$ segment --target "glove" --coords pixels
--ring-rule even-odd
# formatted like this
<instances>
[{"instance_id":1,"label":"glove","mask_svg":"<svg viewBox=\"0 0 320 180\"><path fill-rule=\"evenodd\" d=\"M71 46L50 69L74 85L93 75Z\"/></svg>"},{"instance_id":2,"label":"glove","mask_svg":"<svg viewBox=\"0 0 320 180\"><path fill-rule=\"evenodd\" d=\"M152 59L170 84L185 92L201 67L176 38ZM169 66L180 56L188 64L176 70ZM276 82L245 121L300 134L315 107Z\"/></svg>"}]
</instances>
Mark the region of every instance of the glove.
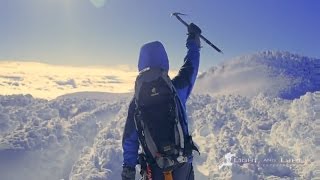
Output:
<instances>
[{"instance_id":1,"label":"glove","mask_svg":"<svg viewBox=\"0 0 320 180\"><path fill-rule=\"evenodd\" d=\"M121 174L122 180L135 180L135 175L136 171L135 168L128 166L124 165L123 168L123 170Z\"/></svg>"},{"instance_id":2,"label":"glove","mask_svg":"<svg viewBox=\"0 0 320 180\"><path fill-rule=\"evenodd\" d=\"M188 35L187 42L192 40L195 41L199 48L201 47L200 40L200 35L202 31L201 30L198 26L193 23L191 23L188 27Z\"/></svg>"}]
</instances>

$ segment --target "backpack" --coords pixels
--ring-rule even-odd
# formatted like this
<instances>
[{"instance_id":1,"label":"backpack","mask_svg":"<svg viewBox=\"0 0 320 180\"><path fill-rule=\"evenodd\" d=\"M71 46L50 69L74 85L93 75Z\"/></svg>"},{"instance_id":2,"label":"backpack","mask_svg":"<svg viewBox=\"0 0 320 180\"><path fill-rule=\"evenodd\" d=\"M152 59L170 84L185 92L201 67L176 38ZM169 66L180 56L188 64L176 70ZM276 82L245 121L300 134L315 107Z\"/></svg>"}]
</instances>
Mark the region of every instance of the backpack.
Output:
<instances>
[{"instance_id":1,"label":"backpack","mask_svg":"<svg viewBox=\"0 0 320 180\"><path fill-rule=\"evenodd\" d=\"M148 164L155 164L164 171L172 170L179 165L188 161L188 157L192 156L192 150L195 150L199 152L193 143L191 136L184 134L182 123L186 123L182 118L182 109L181 104L174 87L166 71L159 68L146 68L139 73L135 83L135 92L134 96L136 108L135 107L134 119L140 143Z\"/></svg>"}]
</instances>

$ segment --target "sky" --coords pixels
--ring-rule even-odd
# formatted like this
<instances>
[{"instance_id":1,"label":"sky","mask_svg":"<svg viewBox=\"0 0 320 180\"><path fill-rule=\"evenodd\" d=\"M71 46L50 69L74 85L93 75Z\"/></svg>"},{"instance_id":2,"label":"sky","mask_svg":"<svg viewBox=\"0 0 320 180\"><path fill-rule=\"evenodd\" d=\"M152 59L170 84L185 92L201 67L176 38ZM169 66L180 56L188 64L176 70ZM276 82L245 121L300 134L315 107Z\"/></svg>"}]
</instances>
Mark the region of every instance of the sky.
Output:
<instances>
[{"instance_id":1,"label":"sky","mask_svg":"<svg viewBox=\"0 0 320 180\"><path fill-rule=\"evenodd\" d=\"M177 69L181 66L186 53L185 42L187 30L178 20L169 15L174 12L181 12L189 15L181 17L188 22L193 22L201 28L205 37L210 40L225 53L221 54L202 42L200 70L205 70L230 58L266 50L280 50L318 58L320 57L320 2L316 0L305 1L297 0L265 0L261 1L253 0L227 0L223 1L213 0L192 1L188 0L61 0L0 0L0 61L33 61L53 64L79 66L99 66L128 65L136 68L140 47L145 43L157 40L163 43L167 51L172 69Z\"/></svg>"}]
</instances>

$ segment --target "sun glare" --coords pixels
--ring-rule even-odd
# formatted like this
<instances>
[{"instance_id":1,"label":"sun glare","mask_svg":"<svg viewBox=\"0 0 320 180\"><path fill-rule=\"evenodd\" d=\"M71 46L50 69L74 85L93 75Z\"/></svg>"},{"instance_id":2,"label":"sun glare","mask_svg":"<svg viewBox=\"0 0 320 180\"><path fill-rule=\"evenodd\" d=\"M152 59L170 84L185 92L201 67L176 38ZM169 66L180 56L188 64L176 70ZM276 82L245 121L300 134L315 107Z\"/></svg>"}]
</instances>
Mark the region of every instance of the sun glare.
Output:
<instances>
[{"instance_id":1,"label":"sun glare","mask_svg":"<svg viewBox=\"0 0 320 180\"><path fill-rule=\"evenodd\" d=\"M90 1L96 8L100 8L104 6L106 2L106 0L90 0Z\"/></svg>"}]
</instances>

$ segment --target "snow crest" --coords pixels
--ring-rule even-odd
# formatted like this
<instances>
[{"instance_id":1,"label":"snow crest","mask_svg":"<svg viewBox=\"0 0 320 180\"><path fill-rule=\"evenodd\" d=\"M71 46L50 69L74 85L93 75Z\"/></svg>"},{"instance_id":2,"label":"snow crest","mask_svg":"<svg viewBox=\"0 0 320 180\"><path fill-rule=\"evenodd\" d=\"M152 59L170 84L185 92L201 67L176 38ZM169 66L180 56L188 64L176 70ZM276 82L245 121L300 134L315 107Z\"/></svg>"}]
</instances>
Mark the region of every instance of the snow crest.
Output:
<instances>
[{"instance_id":1,"label":"snow crest","mask_svg":"<svg viewBox=\"0 0 320 180\"><path fill-rule=\"evenodd\" d=\"M195 88L195 92L199 94L224 95L240 95L250 97L263 93L268 96L274 97L278 97L286 99L291 99L298 98L308 92L320 91L320 78L319 74L320 64L320 59L311 58L286 52L272 51L263 52L235 58L220 65L212 68L198 77Z\"/></svg>"}]
</instances>

